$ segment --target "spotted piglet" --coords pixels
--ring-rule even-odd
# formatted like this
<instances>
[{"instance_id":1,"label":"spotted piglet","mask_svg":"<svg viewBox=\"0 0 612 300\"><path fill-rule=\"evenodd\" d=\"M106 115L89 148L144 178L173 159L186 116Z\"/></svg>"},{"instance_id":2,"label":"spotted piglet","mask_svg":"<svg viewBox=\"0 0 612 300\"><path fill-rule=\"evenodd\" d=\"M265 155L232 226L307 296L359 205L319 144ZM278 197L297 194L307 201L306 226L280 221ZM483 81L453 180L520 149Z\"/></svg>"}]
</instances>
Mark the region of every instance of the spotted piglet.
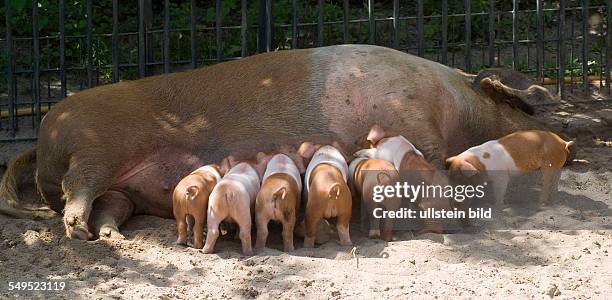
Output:
<instances>
[{"instance_id":1,"label":"spotted piglet","mask_svg":"<svg viewBox=\"0 0 612 300\"><path fill-rule=\"evenodd\" d=\"M307 193L307 199L305 215L305 229L304 247L312 248L314 245L318 227L322 218L330 219L337 216L337 229L341 245L352 245L349 232L349 225L351 216L352 202L350 190L347 184L348 172L348 166L345 158L341 152L336 147L328 145L318 148L314 145L306 143L299 149L303 150L302 156L312 158L306 170L304 180L304 186Z\"/></svg>"},{"instance_id":2,"label":"spotted piglet","mask_svg":"<svg viewBox=\"0 0 612 300\"><path fill-rule=\"evenodd\" d=\"M257 154L257 162L241 162L234 165L215 187L211 193L208 205L207 224L207 234L206 243L203 249L204 253L212 253L217 239L219 235L219 226L222 221L237 223L239 228L239 235L241 242L244 255L252 255L251 234L252 222L252 218L256 196L260 188L261 179L270 158L271 157L261 152Z\"/></svg>"},{"instance_id":3,"label":"spotted piglet","mask_svg":"<svg viewBox=\"0 0 612 300\"><path fill-rule=\"evenodd\" d=\"M521 173L540 170L543 176L543 181L539 200L541 205L547 205L552 192L556 191L560 174L560 170L565 163L574 141L565 141L555 134L547 131L531 130L533 131L522 131L513 133L496 140L489 141L481 145L473 147L456 156L451 157L446 160L447 167L454 173L469 177L479 174L486 175L492 180L496 202L503 200L510 177ZM494 178L490 178L494 171Z\"/></svg>"}]
</instances>

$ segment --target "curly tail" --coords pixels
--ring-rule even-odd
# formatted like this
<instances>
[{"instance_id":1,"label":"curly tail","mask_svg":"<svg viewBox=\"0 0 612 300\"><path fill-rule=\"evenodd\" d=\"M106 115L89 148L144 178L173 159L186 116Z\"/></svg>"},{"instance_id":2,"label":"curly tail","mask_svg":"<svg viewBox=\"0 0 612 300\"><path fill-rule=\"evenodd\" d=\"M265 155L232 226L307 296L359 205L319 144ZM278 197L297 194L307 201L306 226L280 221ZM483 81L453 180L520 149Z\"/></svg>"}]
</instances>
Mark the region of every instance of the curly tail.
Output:
<instances>
[{"instance_id":1,"label":"curly tail","mask_svg":"<svg viewBox=\"0 0 612 300\"><path fill-rule=\"evenodd\" d=\"M24 171L28 169L31 165L36 163L36 149L32 148L18 156L17 158L10 162L0 184L0 214L15 218L38 219L48 219L56 216L56 213L47 208L31 209L24 208L20 205L19 197L18 182Z\"/></svg>"}]
</instances>

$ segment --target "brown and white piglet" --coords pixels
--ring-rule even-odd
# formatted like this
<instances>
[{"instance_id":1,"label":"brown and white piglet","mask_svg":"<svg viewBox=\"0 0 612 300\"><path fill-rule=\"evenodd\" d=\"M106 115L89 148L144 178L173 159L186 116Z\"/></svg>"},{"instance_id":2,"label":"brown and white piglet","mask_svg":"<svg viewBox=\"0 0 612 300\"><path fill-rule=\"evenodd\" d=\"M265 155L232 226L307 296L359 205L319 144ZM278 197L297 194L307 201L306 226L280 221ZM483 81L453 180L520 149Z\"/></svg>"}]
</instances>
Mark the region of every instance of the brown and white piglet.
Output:
<instances>
[{"instance_id":1,"label":"brown and white piglet","mask_svg":"<svg viewBox=\"0 0 612 300\"><path fill-rule=\"evenodd\" d=\"M542 206L548 204L551 195L557 188L561 169L565 163L569 153L569 148L573 145L574 141L565 141L552 132L536 130L514 132L497 140L493 140L471 148L456 156L450 157L445 162L452 173L458 173L469 177L484 173L493 184L495 201L499 202L503 200L510 177L521 173L540 170L543 176L542 189L538 200Z\"/></svg>"},{"instance_id":2,"label":"brown and white piglet","mask_svg":"<svg viewBox=\"0 0 612 300\"><path fill-rule=\"evenodd\" d=\"M245 255L252 255L251 233L252 223L252 218L256 196L260 188L261 179L270 158L271 157L260 152L257 156L257 162L241 162L232 167L216 186L211 193L208 205L207 224L207 234L206 243L203 249L204 253L212 253L217 239L219 236L219 226L222 221L228 222L237 223L239 228L239 235L242 246L242 250Z\"/></svg>"},{"instance_id":3,"label":"brown and white piglet","mask_svg":"<svg viewBox=\"0 0 612 300\"><path fill-rule=\"evenodd\" d=\"M173 213L177 224L178 234L177 244L185 245L187 236L188 218L193 218L193 247L199 249L203 247L203 229L206 223L206 217L210 193L223 176L224 170L216 164L210 164L197 169L182 179L175 188L173 194Z\"/></svg>"},{"instance_id":4,"label":"brown and white piglet","mask_svg":"<svg viewBox=\"0 0 612 300\"><path fill-rule=\"evenodd\" d=\"M332 146L327 145L320 147L317 151L314 145L310 145L306 147L304 156L312 158L306 170L304 181L304 187L307 192L307 199L305 215L305 229L304 247L313 248L319 224L322 218L330 219L337 216L337 229L341 245L352 245L349 232L349 225L351 216L352 202L350 190L347 184L348 174L348 167L345 157L339 150Z\"/></svg>"},{"instance_id":5,"label":"brown and white piglet","mask_svg":"<svg viewBox=\"0 0 612 300\"><path fill-rule=\"evenodd\" d=\"M392 241L392 231L394 222L394 218L377 219L374 215L374 209L379 208L389 211L394 211L399 209L401 205L401 199L396 197L386 198L379 202L375 201L374 196L374 190L376 186L392 185L399 180L399 174L393 164L385 160L371 159L361 157L353 160L349 166L349 172L350 176L349 183L352 188L353 196L360 199L362 209L366 213L361 216L367 216L367 219L362 219L362 224L369 224L368 233L369 238L381 237L385 241ZM380 228L381 221L383 224L382 235Z\"/></svg>"},{"instance_id":6,"label":"brown and white piglet","mask_svg":"<svg viewBox=\"0 0 612 300\"><path fill-rule=\"evenodd\" d=\"M287 154L276 154L269 161L264 175L261 188L256 199L255 210L257 230L257 234L256 249L261 249L265 247L268 234L268 224L270 220L281 222L283 227L282 235L283 239L284 251L294 251L293 236L293 232L296 221L296 215L299 208L302 188L301 178L300 173L304 171L303 166L301 171L299 167Z\"/></svg>"}]
</instances>

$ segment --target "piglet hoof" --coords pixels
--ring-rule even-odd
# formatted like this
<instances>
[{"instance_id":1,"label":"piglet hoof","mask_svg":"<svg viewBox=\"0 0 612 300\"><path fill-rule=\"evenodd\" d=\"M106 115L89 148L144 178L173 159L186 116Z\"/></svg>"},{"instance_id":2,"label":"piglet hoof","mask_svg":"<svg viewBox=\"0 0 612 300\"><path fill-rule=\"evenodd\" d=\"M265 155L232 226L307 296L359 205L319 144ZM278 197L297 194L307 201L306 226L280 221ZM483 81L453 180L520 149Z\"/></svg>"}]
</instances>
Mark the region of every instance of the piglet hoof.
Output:
<instances>
[{"instance_id":1,"label":"piglet hoof","mask_svg":"<svg viewBox=\"0 0 612 300\"><path fill-rule=\"evenodd\" d=\"M253 250L251 249L243 249L243 255L246 256L253 256Z\"/></svg>"},{"instance_id":2,"label":"piglet hoof","mask_svg":"<svg viewBox=\"0 0 612 300\"><path fill-rule=\"evenodd\" d=\"M87 228L87 224L83 222L76 217L72 216L65 216L64 219L65 228L66 236L72 239L87 240L92 239L93 235L89 232Z\"/></svg>"},{"instance_id":3,"label":"piglet hoof","mask_svg":"<svg viewBox=\"0 0 612 300\"><path fill-rule=\"evenodd\" d=\"M204 246L203 250L201 251L205 254L212 254L214 250L212 247Z\"/></svg>"},{"instance_id":4,"label":"piglet hoof","mask_svg":"<svg viewBox=\"0 0 612 300\"><path fill-rule=\"evenodd\" d=\"M176 242L177 246L178 245L186 246L187 245L186 238L181 238L179 237Z\"/></svg>"},{"instance_id":5,"label":"piglet hoof","mask_svg":"<svg viewBox=\"0 0 612 300\"><path fill-rule=\"evenodd\" d=\"M193 248L200 249L202 249L204 247L204 243L203 242L195 241L194 240L193 247Z\"/></svg>"},{"instance_id":6,"label":"piglet hoof","mask_svg":"<svg viewBox=\"0 0 612 300\"><path fill-rule=\"evenodd\" d=\"M126 238L119 231L116 227L105 225L107 226L102 226L99 233L100 238L111 239L119 240L123 240Z\"/></svg>"},{"instance_id":7,"label":"piglet hoof","mask_svg":"<svg viewBox=\"0 0 612 300\"><path fill-rule=\"evenodd\" d=\"M315 238L313 237L305 237L304 239L304 243L303 247L306 248L314 248L315 242Z\"/></svg>"},{"instance_id":8,"label":"piglet hoof","mask_svg":"<svg viewBox=\"0 0 612 300\"><path fill-rule=\"evenodd\" d=\"M380 235L380 230L376 230L370 229L372 230L369 230L368 236L370 239L374 239L380 237L381 233Z\"/></svg>"},{"instance_id":9,"label":"piglet hoof","mask_svg":"<svg viewBox=\"0 0 612 300\"><path fill-rule=\"evenodd\" d=\"M341 241L339 242L341 246L351 246L353 245L351 241L349 240L344 240L346 241Z\"/></svg>"},{"instance_id":10,"label":"piglet hoof","mask_svg":"<svg viewBox=\"0 0 612 300\"><path fill-rule=\"evenodd\" d=\"M292 244L290 245L288 245L284 246L284 252L292 252L296 249L294 249L294 245Z\"/></svg>"}]
</instances>

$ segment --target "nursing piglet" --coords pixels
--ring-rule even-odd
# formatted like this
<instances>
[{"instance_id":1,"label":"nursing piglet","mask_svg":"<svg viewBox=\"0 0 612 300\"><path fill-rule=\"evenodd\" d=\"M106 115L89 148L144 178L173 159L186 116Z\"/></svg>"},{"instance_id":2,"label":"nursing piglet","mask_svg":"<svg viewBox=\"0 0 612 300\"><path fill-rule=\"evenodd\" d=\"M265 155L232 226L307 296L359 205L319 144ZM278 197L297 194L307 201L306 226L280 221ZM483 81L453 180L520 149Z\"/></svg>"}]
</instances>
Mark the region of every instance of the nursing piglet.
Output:
<instances>
[{"instance_id":1,"label":"nursing piglet","mask_svg":"<svg viewBox=\"0 0 612 300\"><path fill-rule=\"evenodd\" d=\"M257 156L257 163L245 162L241 162L232 167L215 187L210 196L208 208L207 223L207 234L206 243L204 247L204 253L212 253L217 239L219 235L219 225L222 221L236 223L239 228L239 235L241 242L244 255L252 255L251 235L252 221L252 216L257 193L259 191L262 177L270 157L260 152Z\"/></svg>"}]
</instances>

